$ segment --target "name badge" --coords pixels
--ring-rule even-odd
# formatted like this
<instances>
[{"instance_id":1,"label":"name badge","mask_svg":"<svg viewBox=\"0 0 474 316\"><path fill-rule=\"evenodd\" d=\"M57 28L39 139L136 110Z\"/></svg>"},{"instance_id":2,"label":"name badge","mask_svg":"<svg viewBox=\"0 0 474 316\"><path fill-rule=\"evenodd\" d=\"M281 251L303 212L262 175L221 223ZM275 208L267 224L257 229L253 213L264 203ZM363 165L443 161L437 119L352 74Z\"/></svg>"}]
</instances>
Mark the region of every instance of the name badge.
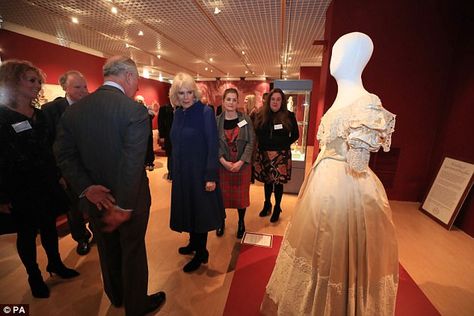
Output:
<instances>
[{"instance_id":1,"label":"name badge","mask_svg":"<svg viewBox=\"0 0 474 316\"><path fill-rule=\"evenodd\" d=\"M278 130L283 129L283 125L281 124L275 124L274 126L274 130Z\"/></svg>"},{"instance_id":2,"label":"name badge","mask_svg":"<svg viewBox=\"0 0 474 316\"><path fill-rule=\"evenodd\" d=\"M241 128L246 125L247 125L247 124L246 120L241 120L243 121L238 122L238 124L237 124L239 128Z\"/></svg>"},{"instance_id":3,"label":"name badge","mask_svg":"<svg viewBox=\"0 0 474 316\"><path fill-rule=\"evenodd\" d=\"M26 121L19 122L11 125L17 134L23 131L32 129L31 125L30 125L29 121L25 120Z\"/></svg>"}]
</instances>

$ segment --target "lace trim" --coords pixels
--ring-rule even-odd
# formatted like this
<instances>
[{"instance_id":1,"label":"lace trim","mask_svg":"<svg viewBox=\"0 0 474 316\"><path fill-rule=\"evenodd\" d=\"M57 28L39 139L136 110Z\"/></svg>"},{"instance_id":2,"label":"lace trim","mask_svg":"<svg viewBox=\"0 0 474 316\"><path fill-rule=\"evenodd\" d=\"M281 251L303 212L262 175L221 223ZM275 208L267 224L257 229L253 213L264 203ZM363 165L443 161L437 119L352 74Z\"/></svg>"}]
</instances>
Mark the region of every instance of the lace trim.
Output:
<instances>
[{"instance_id":1,"label":"lace trim","mask_svg":"<svg viewBox=\"0 0 474 316\"><path fill-rule=\"evenodd\" d=\"M370 152L376 152L382 147L385 152L390 151L391 141L391 136L394 131L395 121L396 116L382 107L380 100L377 96L370 94L359 99L350 106L332 111L330 109L323 117L318 130L317 137L322 147L339 137L346 141L350 149L347 155L347 160L350 167L357 172L362 172L367 170L368 164L370 157Z\"/></svg>"},{"instance_id":2,"label":"lace trim","mask_svg":"<svg viewBox=\"0 0 474 316\"><path fill-rule=\"evenodd\" d=\"M359 136L366 134L377 134L370 138L362 137L365 141L378 148L382 146L386 152L389 150L391 142L391 135L394 131L395 121L396 116L382 107L380 100L376 95L370 94L359 99L350 106L335 110L329 110L323 117L317 133L317 137L321 144L324 145L339 137L344 139L348 139L350 135L354 133Z\"/></svg>"},{"instance_id":3,"label":"lace trim","mask_svg":"<svg viewBox=\"0 0 474 316\"><path fill-rule=\"evenodd\" d=\"M274 270L266 289L267 296L278 306L278 315L325 315L340 314L344 311L349 315L361 314L366 315L393 315L395 306L398 281L398 275L388 275L379 280L376 287L371 289L369 293L362 285L357 288L358 293L368 293L365 298L357 294L355 286L348 288L346 283L331 281L329 276L320 276L312 266L311 261L305 258L296 256L296 251L285 238L278 256ZM356 302L357 298L364 302ZM355 309L363 309L358 311Z\"/></svg>"}]
</instances>

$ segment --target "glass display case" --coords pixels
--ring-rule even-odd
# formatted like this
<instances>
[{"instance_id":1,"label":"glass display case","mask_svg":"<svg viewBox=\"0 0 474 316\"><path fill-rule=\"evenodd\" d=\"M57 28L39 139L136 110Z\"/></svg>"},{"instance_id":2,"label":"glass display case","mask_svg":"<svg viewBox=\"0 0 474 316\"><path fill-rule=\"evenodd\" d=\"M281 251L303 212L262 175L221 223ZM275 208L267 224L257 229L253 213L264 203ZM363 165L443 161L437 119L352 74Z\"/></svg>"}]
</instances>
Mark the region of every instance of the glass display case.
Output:
<instances>
[{"instance_id":1,"label":"glass display case","mask_svg":"<svg viewBox=\"0 0 474 316\"><path fill-rule=\"evenodd\" d=\"M274 88L281 88L287 98L287 104L288 110L293 112L296 118L299 130L299 139L291 146L292 158L292 178L290 182L284 186L285 192L290 193L298 193L304 179L307 154L307 143L309 119L309 114L311 98L312 80L274 80Z\"/></svg>"}]
</instances>

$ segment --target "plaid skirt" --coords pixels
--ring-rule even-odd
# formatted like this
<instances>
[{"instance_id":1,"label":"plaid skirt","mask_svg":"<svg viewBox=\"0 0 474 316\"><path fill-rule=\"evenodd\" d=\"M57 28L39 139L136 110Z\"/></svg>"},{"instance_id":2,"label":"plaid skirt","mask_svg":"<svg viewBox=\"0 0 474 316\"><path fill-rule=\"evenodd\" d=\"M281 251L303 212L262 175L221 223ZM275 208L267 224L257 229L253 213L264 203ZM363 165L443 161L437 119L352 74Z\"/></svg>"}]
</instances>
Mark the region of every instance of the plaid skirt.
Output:
<instances>
[{"instance_id":1,"label":"plaid skirt","mask_svg":"<svg viewBox=\"0 0 474 316\"><path fill-rule=\"evenodd\" d=\"M219 167L220 186L224 203L224 208L245 208L249 206L250 202L249 195L249 191L251 176L251 168L250 164L245 163L241 168L239 172L235 173L229 171L222 166Z\"/></svg>"},{"instance_id":2,"label":"plaid skirt","mask_svg":"<svg viewBox=\"0 0 474 316\"><path fill-rule=\"evenodd\" d=\"M291 171L292 167L291 156L291 149L286 150L274 151L267 151L257 150L255 157L254 164L253 175L256 180L268 184L284 184L291 180Z\"/></svg>"}]
</instances>

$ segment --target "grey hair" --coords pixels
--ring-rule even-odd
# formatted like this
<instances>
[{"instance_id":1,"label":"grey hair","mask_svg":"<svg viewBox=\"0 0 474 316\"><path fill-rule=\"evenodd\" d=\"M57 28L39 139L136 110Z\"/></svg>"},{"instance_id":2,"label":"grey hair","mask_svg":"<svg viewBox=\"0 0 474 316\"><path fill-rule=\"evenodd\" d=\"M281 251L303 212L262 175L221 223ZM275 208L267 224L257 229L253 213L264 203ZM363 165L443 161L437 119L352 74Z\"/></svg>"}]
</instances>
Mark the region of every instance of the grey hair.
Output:
<instances>
[{"instance_id":1,"label":"grey hair","mask_svg":"<svg viewBox=\"0 0 474 316\"><path fill-rule=\"evenodd\" d=\"M130 58L122 56L116 56L109 58L106 62L103 67L103 76L105 77L112 76L116 76L122 74L126 72L138 73L137 67L134 61Z\"/></svg>"},{"instance_id":2,"label":"grey hair","mask_svg":"<svg viewBox=\"0 0 474 316\"><path fill-rule=\"evenodd\" d=\"M84 77L81 72L80 72L76 70L70 70L61 75L58 80L59 83L63 89L66 88L66 84L67 80L70 75L76 75L80 77L84 78Z\"/></svg>"}]
</instances>

